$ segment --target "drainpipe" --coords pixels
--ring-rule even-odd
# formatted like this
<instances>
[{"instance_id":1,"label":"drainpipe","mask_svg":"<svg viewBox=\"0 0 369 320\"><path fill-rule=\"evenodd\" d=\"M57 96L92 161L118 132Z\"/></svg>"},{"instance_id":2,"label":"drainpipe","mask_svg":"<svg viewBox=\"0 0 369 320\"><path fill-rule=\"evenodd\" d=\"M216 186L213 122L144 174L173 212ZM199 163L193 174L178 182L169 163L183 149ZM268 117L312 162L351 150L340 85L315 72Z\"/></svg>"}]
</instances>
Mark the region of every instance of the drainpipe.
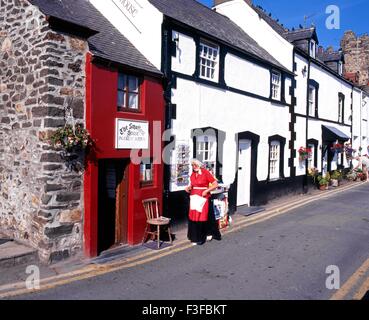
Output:
<instances>
[{"instance_id":1,"label":"drainpipe","mask_svg":"<svg viewBox=\"0 0 369 320\"><path fill-rule=\"evenodd\" d=\"M310 76L311 62L311 58L309 56L308 60L307 87L306 109L306 140L305 144L306 148L308 147L309 123L309 88ZM306 159L305 162L305 174L303 182L303 192L306 193L308 192L308 159ZM318 152L318 150L315 151Z\"/></svg>"}]
</instances>

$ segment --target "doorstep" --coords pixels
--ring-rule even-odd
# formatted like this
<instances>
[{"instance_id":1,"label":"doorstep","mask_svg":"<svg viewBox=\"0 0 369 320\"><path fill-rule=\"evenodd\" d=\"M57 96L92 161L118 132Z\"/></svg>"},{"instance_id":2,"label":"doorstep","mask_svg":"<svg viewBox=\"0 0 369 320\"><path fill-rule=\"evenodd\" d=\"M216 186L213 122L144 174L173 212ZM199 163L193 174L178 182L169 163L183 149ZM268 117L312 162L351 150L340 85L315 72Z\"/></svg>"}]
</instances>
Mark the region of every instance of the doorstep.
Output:
<instances>
[{"instance_id":1,"label":"doorstep","mask_svg":"<svg viewBox=\"0 0 369 320\"><path fill-rule=\"evenodd\" d=\"M33 263L38 262L38 255L37 250L24 245L12 240L8 238L0 238L0 267L13 267L22 264Z\"/></svg>"}]
</instances>

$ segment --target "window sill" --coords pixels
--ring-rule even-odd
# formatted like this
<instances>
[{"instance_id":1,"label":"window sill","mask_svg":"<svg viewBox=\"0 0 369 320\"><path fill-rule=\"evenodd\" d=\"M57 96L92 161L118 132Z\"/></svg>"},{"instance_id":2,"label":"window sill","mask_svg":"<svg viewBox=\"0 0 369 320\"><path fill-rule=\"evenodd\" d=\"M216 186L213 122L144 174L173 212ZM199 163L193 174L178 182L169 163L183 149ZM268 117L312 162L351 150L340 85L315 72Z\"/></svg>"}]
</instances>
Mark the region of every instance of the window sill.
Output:
<instances>
[{"instance_id":1,"label":"window sill","mask_svg":"<svg viewBox=\"0 0 369 320\"><path fill-rule=\"evenodd\" d=\"M137 114L142 113L141 110L142 109L135 109L123 108L119 108L118 106L117 112L128 113L132 113Z\"/></svg>"},{"instance_id":2,"label":"window sill","mask_svg":"<svg viewBox=\"0 0 369 320\"><path fill-rule=\"evenodd\" d=\"M141 180L140 185L141 188L154 187L154 182L152 181L142 181Z\"/></svg>"}]
</instances>

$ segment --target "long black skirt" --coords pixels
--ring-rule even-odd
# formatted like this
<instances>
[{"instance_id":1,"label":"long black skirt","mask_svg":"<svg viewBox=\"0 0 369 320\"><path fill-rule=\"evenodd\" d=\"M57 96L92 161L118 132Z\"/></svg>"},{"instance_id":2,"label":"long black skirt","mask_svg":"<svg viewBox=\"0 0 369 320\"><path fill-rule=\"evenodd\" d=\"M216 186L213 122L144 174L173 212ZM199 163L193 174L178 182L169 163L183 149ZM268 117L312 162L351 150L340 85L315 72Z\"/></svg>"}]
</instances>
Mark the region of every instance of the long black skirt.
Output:
<instances>
[{"instance_id":1,"label":"long black skirt","mask_svg":"<svg viewBox=\"0 0 369 320\"><path fill-rule=\"evenodd\" d=\"M210 203L209 207L209 211L208 220L205 222L196 222L189 220L188 223L188 232L187 236L190 241L202 244L206 242L206 236L212 236L216 240L220 241L222 237L219 229L218 222L215 217L212 204Z\"/></svg>"},{"instance_id":2,"label":"long black skirt","mask_svg":"<svg viewBox=\"0 0 369 320\"><path fill-rule=\"evenodd\" d=\"M202 244L206 242L207 232L207 222L196 222L189 220L188 223L188 232L187 236L190 241L194 243Z\"/></svg>"}]
</instances>

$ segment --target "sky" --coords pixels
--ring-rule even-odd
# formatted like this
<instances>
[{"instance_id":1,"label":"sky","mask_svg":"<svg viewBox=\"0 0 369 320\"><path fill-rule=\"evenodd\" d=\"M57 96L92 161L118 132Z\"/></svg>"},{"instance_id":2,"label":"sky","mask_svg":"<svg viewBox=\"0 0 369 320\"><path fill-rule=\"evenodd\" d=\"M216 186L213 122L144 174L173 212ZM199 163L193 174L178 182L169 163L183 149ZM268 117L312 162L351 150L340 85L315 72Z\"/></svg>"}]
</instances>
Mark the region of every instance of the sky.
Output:
<instances>
[{"instance_id":1,"label":"sky","mask_svg":"<svg viewBox=\"0 0 369 320\"><path fill-rule=\"evenodd\" d=\"M369 32L369 0L253 0L254 4L259 5L268 13L272 13L272 17L279 20L286 27L290 29L293 27L298 28L300 24L307 27L314 23L317 29L319 44L325 48L332 45L336 50L340 48L340 42L346 30L353 30L358 36ZM326 10L329 5L334 5L340 9L340 21L339 29L328 29L326 26L326 20L330 20L331 12L327 14ZM210 7L213 4L213 0L196 0ZM304 18L305 16L308 17L305 23Z\"/></svg>"}]
</instances>

